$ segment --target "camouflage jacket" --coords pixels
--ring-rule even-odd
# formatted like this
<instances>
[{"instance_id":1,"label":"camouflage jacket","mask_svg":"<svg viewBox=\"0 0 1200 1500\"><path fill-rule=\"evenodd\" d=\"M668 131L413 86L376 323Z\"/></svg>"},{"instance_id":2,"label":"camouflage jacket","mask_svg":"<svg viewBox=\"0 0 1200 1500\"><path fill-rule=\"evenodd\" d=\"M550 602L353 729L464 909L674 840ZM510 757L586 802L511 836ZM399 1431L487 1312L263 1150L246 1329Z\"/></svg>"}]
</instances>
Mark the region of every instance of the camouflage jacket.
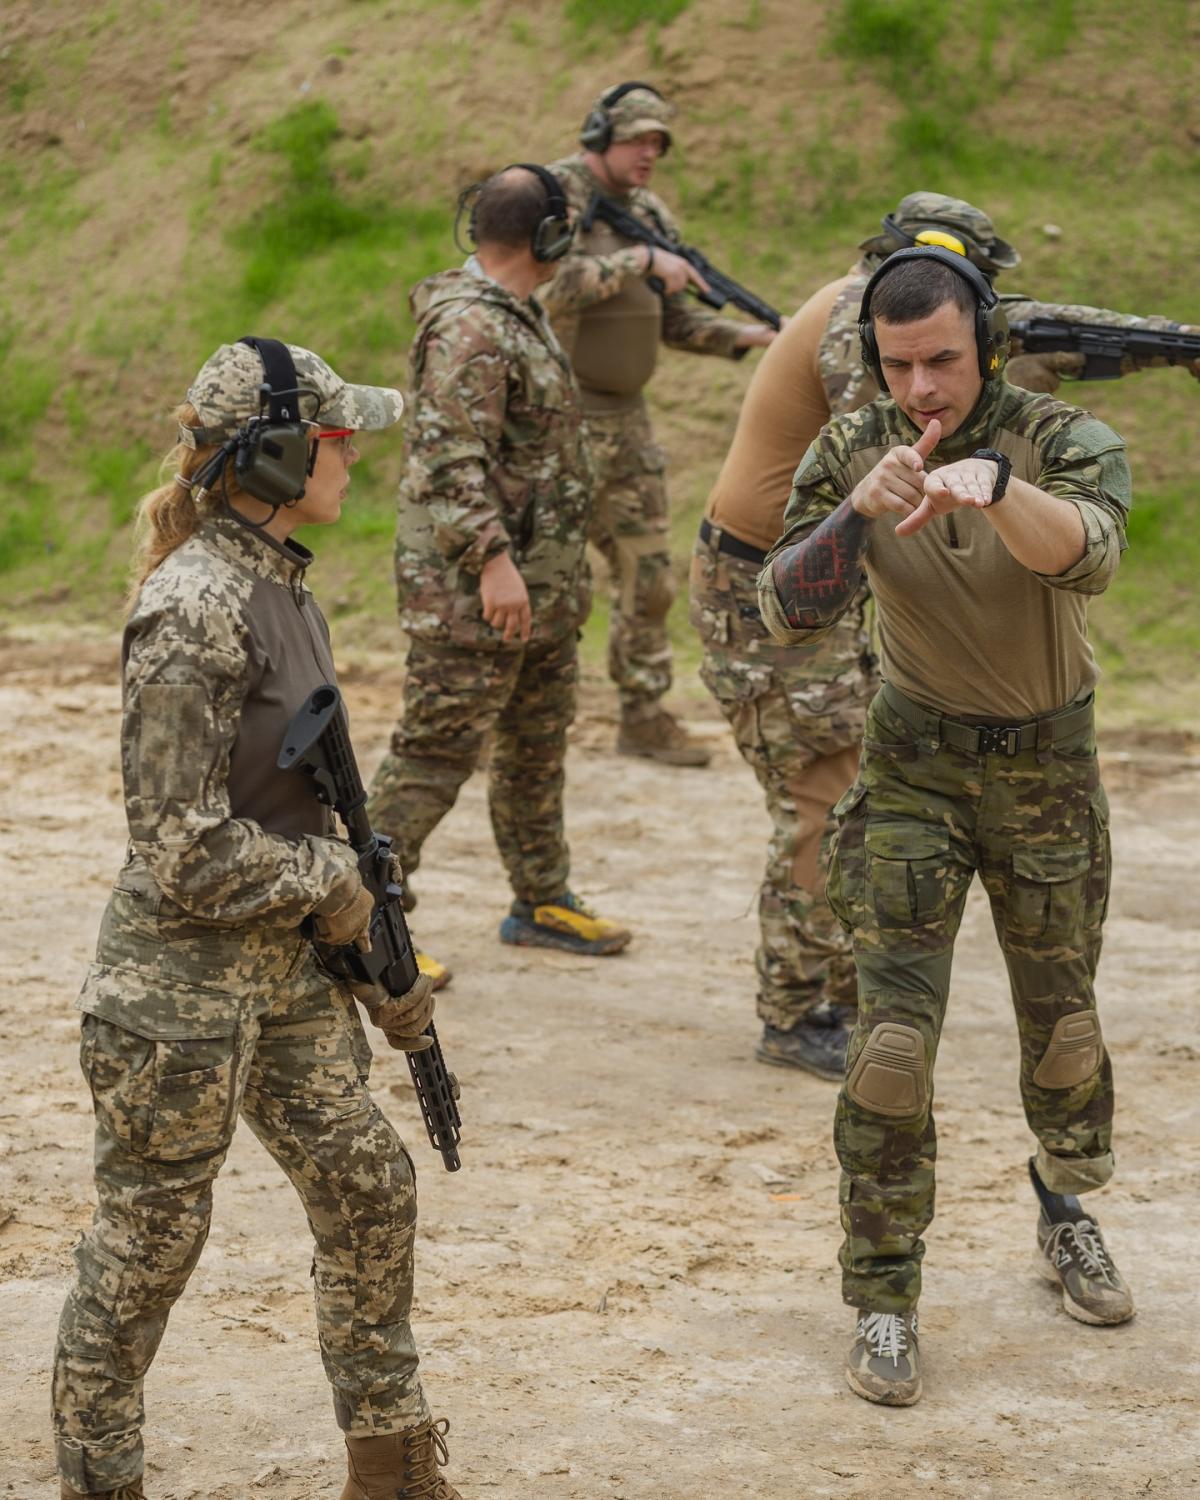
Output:
<instances>
[{"instance_id":1,"label":"camouflage jacket","mask_svg":"<svg viewBox=\"0 0 1200 1500\"><path fill-rule=\"evenodd\" d=\"M1010 555L984 512L956 510L906 540L894 537L894 515L872 522L865 559L866 575L876 600L884 677L919 700L955 712L1038 714L1059 706L1095 680L1096 670L1086 638L1086 597L1106 588L1123 552L1131 489L1123 442L1097 418L1046 395L1035 395L1001 380L985 386L969 419L935 449L925 465L929 470L963 459L982 446L997 449L1010 459L1013 475L1077 506L1083 524L1086 548L1078 562L1057 576L1034 574ZM837 626L835 618L814 629L795 629L786 618L771 572L777 553L799 542L842 503L891 446L914 443L920 433L889 396L831 421L809 448L796 472L781 537L769 554L758 584L761 615L776 640L790 645L819 641ZM1028 702L1023 679L1037 679L1036 697L1059 700Z\"/></svg>"},{"instance_id":2,"label":"camouflage jacket","mask_svg":"<svg viewBox=\"0 0 1200 1500\"><path fill-rule=\"evenodd\" d=\"M607 225L598 220L589 231L577 230L574 244L541 297L565 349L575 349L581 320L603 316L602 304L619 295L628 283L642 280L643 251L620 240ZM658 337L669 346L689 352L739 358L746 352L733 346L743 324L712 312L687 294L682 292L653 300L658 303ZM549 165L563 186L570 210L583 217L594 194L603 189L579 153ZM638 188L621 205L668 238L680 239L676 223L661 199L647 189Z\"/></svg>"},{"instance_id":3,"label":"camouflage jacket","mask_svg":"<svg viewBox=\"0 0 1200 1500\"><path fill-rule=\"evenodd\" d=\"M182 913L219 927L261 920L295 927L356 865L350 846L331 837L332 823L304 777L275 768L285 728L311 689L335 679L327 626L303 580L311 554L297 543L278 544L227 515L209 518L144 581L123 635L122 769L132 859L118 884L152 894L162 914Z\"/></svg>"},{"instance_id":4,"label":"camouflage jacket","mask_svg":"<svg viewBox=\"0 0 1200 1500\"><path fill-rule=\"evenodd\" d=\"M862 365L858 333L858 320L863 291L870 276L882 262L877 256L866 256L853 268L852 278L836 300L819 351L819 366L832 413L851 410L876 398L880 394L874 380ZM1001 293L1000 299L1010 323L1038 318L1152 330L1200 331L1158 315L1138 316L1084 305L1043 303L1019 294ZM1005 377L1012 384L1034 392L1054 394L1064 378L1079 377L1083 368L1083 356L1069 353L1025 355L1018 339L1013 339ZM1167 365L1162 358L1126 356L1122 363L1123 375Z\"/></svg>"},{"instance_id":5,"label":"camouflage jacket","mask_svg":"<svg viewBox=\"0 0 1200 1500\"><path fill-rule=\"evenodd\" d=\"M409 635L447 644L494 649L502 638L483 620L478 576L485 560L509 549L529 589L535 639L549 639L576 628L586 614L590 588L585 552L592 475L576 388L568 362L535 299L521 300L474 268L442 272L417 285L410 300L419 324L410 354L410 394L406 419L408 458L399 492L395 563L401 621Z\"/></svg>"}]
</instances>

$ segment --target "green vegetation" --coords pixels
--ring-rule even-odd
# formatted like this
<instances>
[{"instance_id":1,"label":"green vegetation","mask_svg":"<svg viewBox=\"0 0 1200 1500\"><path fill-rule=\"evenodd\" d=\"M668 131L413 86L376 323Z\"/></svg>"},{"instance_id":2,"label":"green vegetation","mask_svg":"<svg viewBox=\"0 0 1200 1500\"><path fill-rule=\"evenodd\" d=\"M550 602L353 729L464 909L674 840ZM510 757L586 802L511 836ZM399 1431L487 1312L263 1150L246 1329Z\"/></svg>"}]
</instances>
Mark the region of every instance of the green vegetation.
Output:
<instances>
[{"instance_id":1,"label":"green vegetation","mask_svg":"<svg viewBox=\"0 0 1200 1500\"><path fill-rule=\"evenodd\" d=\"M570 146L583 102L623 76L681 81L677 136L655 184L711 258L784 310L848 266L856 245L905 192L927 187L980 202L1025 256L1008 289L1196 321L1193 212L1200 162L1187 130L1191 103L1179 64L1191 45L1187 0L1160 0L1150 28L1121 0L982 0L970 7L937 0L575 0L525 13L493 13L468 0L355 0L336 27L284 0L286 48L251 39L243 59L214 62L196 6L119 0L92 8L64 47L33 39L0 43L0 115L15 146L0 159L0 490L1 626L34 628L48 615L114 628L129 548L129 516L171 440L169 412L191 373L218 343L248 332L280 334L317 348L350 377L402 386L412 284L454 260L450 207L464 183L510 159L550 159ZM1179 371L1066 390L1130 440L1136 499L1129 553L1115 586L1091 616L1106 675L1105 702L1129 717L1200 714L1192 667L1200 642L1192 579L1200 572L1200 506L1190 480L1199 389ZM686 564L697 520L731 434L748 367L665 354L650 391L657 425L672 456L672 539L681 585L671 624L680 653L679 689L688 692L696 655L686 612ZM390 527L402 445L396 435L367 440L341 526L308 539L320 555L314 581L339 623L339 640L393 641ZM604 611L597 609L584 641L591 662L603 661Z\"/></svg>"}]
</instances>

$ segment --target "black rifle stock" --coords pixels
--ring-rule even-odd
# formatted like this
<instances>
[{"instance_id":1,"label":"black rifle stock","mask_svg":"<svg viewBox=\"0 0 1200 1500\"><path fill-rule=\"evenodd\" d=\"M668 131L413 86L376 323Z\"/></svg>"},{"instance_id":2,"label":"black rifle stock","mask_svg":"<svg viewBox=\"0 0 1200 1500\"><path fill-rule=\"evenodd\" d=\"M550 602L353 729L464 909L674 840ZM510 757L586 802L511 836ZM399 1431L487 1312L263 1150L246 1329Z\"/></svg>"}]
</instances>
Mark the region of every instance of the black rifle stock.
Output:
<instances>
[{"instance_id":1,"label":"black rifle stock","mask_svg":"<svg viewBox=\"0 0 1200 1500\"><path fill-rule=\"evenodd\" d=\"M402 996L416 981L419 972L403 909L401 888L391 881L390 838L372 832L365 808L366 796L349 736L346 716L339 690L330 684L314 690L289 723L277 762L280 769L297 769L311 777L317 799L337 811L358 859L360 875L376 903L370 926L371 948L365 953L355 946L321 947L325 966L343 978L380 985L389 995ZM433 1022L425 1029L433 1044L424 1051L405 1054L431 1145L440 1153L447 1171L459 1170L460 1114Z\"/></svg>"},{"instance_id":2,"label":"black rifle stock","mask_svg":"<svg viewBox=\"0 0 1200 1500\"><path fill-rule=\"evenodd\" d=\"M1200 336L1169 330L1155 330L1115 325L1074 323L1067 320L1034 318L1012 322L1009 332L1014 342L1020 344L1022 353L1033 354L1064 352L1080 354L1085 359L1081 379L1088 380L1116 379L1121 376L1123 359L1127 356L1144 359L1162 358L1170 365L1188 364L1200 358Z\"/></svg>"},{"instance_id":3,"label":"black rifle stock","mask_svg":"<svg viewBox=\"0 0 1200 1500\"><path fill-rule=\"evenodd\" d=\"M602 220L623 237L681 257L689 262L708 284L707 294L693 286L689 288L702 302L718 310L730 303L751 316L777 330L781 327L781 316L775 309L716 268L701 251L678 241L652 228L602 194L595 193L580 223L585 233L596 219ZM665 288L659 278L651 276L647 283L661 295Z\"/></svg>"}]
</instances>

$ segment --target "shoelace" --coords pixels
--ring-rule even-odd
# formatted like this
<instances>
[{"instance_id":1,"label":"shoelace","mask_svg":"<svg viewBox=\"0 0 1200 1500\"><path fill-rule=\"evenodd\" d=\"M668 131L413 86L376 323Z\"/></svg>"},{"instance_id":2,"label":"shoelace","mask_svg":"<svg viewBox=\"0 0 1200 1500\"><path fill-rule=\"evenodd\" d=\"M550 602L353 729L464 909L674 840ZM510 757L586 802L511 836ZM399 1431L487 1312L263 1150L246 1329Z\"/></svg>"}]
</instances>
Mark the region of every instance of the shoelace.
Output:
<instances>
[{"instance_id":1,"label":"shoelace","mask_svg":"<svg viewBox=\"0 0 1200 1500\"><path fill-rule=\"evenodd\" d=\"M872 1356L876 1358L890 1358L894 1365L908 1350L908 1340L903 1317L899 1315L882 1313L865 1313L859 1318L858 1335L863 1338ZM912 1327L915 1335L917 1326L915 1313L912 1318Z\"/></svg>"},{"instance_id":2,"label":"shoelace","mask_svg":"<svg viewBox=\"0 0 1200 1500\"><path fill-rule=\"evenodd\" d=\"M402 1494L405 1500L420 1500L421 1496L435 1500L443 1490L443 1482L439 1467L448 1463L448 1450L445 1438L449 1426L448 1419L443 1418L424 1427L413 1430L405 1439L405 1485ZM432 1444L423 1457L415 1458L410 1455L409 1448L418 1446L427 1433Z\"/></svg>"},{"instance_id":3,"label":"shoelace","mask_svg":"<svg viewBox=\"0 0 1200 1500\"><path fill-rule=\"evenodd\" d=\"M1111 1283L1114 1268L1096 1224L1086 1219L1075 1221L1065 1221L1055 1226L1047 1242L1046 1254L1061 1266L1071 1260L1078 1260L1087 1273Z\"/></svg>"}]
</instances>

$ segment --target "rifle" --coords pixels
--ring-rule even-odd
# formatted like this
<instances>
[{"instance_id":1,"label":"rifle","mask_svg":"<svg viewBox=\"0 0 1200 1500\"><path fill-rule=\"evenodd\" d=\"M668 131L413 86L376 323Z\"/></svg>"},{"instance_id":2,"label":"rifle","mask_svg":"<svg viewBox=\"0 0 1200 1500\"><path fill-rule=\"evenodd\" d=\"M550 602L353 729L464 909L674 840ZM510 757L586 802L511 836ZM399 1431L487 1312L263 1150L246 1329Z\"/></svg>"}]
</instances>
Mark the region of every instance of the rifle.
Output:
<instances>
[{"instance_id":1,"label":"rifle","mask_svg":"<svg viewBox=\"0 0 1200 1500\"><path fill-rule=\"evenodd\" d=\"M1034 318L1010 324L1010 336L1021 344L1021 352L1031 354L1066 352L1081 354L1085 362L1080 378L1086 380L1107 380L1121 377L1123 357L1164 359L1168 365L1187 364L1200 359L1200 336L1168 330L1153 330L1115 325L1078 323L1048 318Z\"/></svg>"},{"instance_id":2,"label":"rifle","mask_svg":"<svg viewBox=\"0 0 1200 1500\"><path fill-rule=\"evenodd\" d=\"M311 777L318 801L334 808L341 819L358 860L362 881L376 902L369 929L370 949L365 953L353 945L321 948L322 961L333 974L348 980L381 986L389 995L400 996L413 987L419 972L402 905L402 889L391 880L391 838L372 831L365 809L366 797L349 736L347 720L339 689L326 684L311 693L286 730L277 764L280 769L297 769ZM447 1070L433 1022L423 1032L433 1043L425 1050L405 1054L431 1145L440 1153L447 1171L457 1171L461 1165L457 1150L461 1120L455 1096L455 1084Z\"/></svg>"},{"instance_id":3,"label":"rifle","mask_svg":"<svg viewBox=\"0 0 1200 1500\"><path fill-rule=\"evenodd\" d=\"M598 217L625 238L679 256L688 261L707 283L710 290L706 293L694 287L690 288L702 302L718 310L730 303L749 315L777 330L781 327L781 316L776 310L716 268L701 251L666 235L661 229L655 230L598 191L592 197L581 221L581 227L586 233ZM665 288L660 278L650 276L647 282L656 293L663 295Z\"/></svg>"}]
</instances>

